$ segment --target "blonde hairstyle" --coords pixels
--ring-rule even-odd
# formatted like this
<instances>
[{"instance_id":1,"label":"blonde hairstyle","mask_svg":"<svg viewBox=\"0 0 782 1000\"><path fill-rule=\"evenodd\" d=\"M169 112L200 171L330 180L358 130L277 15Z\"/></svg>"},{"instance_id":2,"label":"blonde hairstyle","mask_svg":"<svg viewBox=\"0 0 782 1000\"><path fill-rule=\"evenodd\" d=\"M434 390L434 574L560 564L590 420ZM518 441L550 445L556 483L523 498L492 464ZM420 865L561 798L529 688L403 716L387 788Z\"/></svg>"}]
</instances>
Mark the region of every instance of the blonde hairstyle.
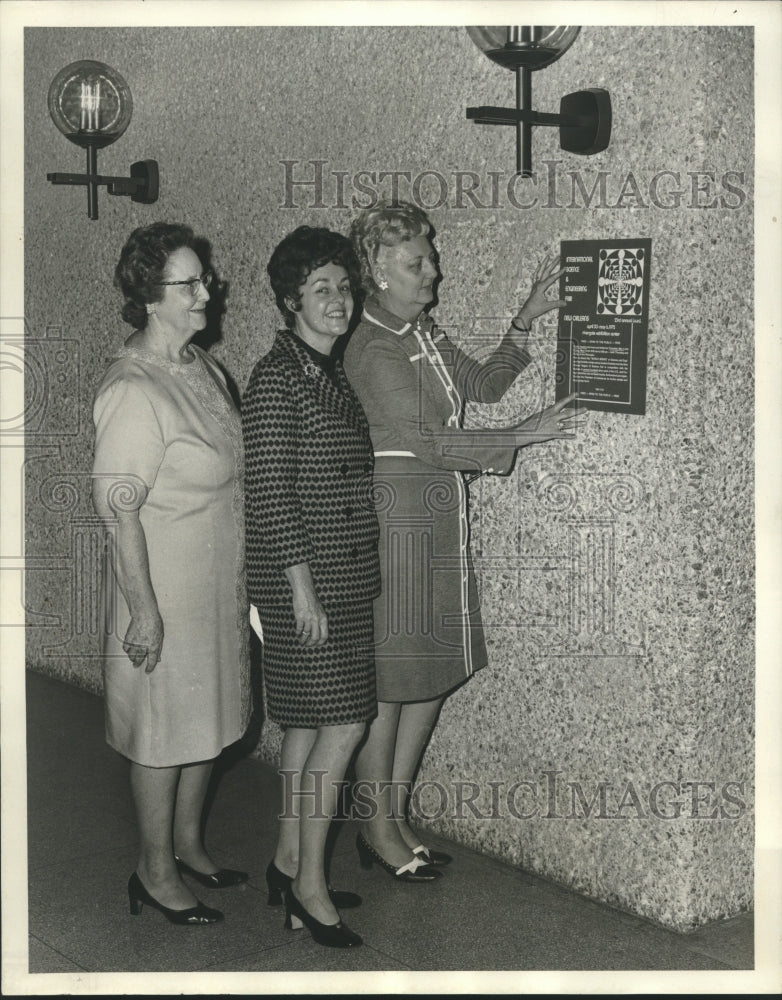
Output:
<instances>
[{"instance_id":1,"label":"blonde hairstyle","mask_svg":"<svg viewBox=\"0 0 782 1000\"><path fill-rule=\"evenodd\" d=\"M372 207L362 210L352 222L350 236L361 266L362 282L366 290L376 290L377 286L373 276L373 266L376 262L381 247L393 247L421 235L429 235L432 231L432 225L424 212L412 203L385 200Z\"/></svg>"}]
</instances>

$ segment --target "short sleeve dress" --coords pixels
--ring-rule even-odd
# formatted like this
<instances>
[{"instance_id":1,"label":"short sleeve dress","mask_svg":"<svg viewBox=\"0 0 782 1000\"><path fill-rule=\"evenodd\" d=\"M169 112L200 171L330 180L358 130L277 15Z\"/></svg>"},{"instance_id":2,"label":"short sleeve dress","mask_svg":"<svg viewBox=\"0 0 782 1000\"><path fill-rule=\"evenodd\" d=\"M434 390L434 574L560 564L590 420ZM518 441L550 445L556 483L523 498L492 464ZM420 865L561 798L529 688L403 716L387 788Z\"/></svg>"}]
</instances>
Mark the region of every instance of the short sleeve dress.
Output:
<instances>
[{"instance_id":1,"label":"short sleeve dress","mask_svg":"<svg viewBox=\"0 0 782 1000\"><path fill-rule=\"evenodd\" d=\"M115 509L135 509L139 488L150 491L138 513L146 538L150 575L165 630L161 659L151 674L132 665L121 646L130 621L127 604L114 579L109 560L104 575L104 683L107 742L132 761L155 768L210 760L245 733L250 717L249 612L244 569L243 456L240 421L219 367L201 350L190 345L190 363L177 364L133 348L123 348L110 365L96 393L93 412L96 431L93 477ZM113 549L115 531L108 525L108 549Z\"/></svg>"}]
</instances>

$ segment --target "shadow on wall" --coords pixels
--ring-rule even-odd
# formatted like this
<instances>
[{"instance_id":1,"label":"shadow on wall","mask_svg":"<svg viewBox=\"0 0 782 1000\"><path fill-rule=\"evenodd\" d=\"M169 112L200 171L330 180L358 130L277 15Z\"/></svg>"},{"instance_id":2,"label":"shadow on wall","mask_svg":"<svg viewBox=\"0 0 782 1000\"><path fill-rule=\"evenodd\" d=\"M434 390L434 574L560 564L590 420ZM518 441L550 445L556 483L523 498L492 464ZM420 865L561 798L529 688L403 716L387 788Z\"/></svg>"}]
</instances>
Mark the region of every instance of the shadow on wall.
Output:
<instances>
[{"instance_id":1,"label":"shadow on wall","mask_svg":"<svg viewBox=\"0 0 782 1000\"><path fill-rule=\"evenodd\" d=\"M215 272L212 262L212 244L204 238L198 236L193 243L193 248L202 263L204 270L213 270L214 276L209 291L209 300L206 307L206 326L194 336L192 342L205 351L209 351L213 346L222 340L222 329L223 317L228 309L226 305L229 295L230 283L221 279L219 274ZM232 376L218 360L213 357L214 361L219 365L226 379L229 391L238 409L240 406L240 394L237 384Z\"/></svg>"}]
</instances>

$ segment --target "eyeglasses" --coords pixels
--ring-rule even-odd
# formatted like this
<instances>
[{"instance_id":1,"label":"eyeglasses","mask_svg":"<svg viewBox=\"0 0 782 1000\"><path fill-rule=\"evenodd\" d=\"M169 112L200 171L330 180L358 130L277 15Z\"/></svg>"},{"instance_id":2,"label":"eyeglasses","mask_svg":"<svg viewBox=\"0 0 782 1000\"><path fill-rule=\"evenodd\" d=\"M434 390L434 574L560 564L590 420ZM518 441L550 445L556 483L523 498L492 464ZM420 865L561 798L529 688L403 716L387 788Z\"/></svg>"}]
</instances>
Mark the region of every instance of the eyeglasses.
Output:
<instances>
[{"instance_id":1,"label":"eyeglasses","mask_svg":"<svg viewBox=\"0 0 782 1000\"><path fill-rule=\"evenodd\" d=\"M202 284L206 290L210 287L213 277L213 271L207 270L198 277L188 279L172 281L163 281L158 283L162 285L177 285L186 286L191 296L196 297Z\"/></svg>"}]
</instances>

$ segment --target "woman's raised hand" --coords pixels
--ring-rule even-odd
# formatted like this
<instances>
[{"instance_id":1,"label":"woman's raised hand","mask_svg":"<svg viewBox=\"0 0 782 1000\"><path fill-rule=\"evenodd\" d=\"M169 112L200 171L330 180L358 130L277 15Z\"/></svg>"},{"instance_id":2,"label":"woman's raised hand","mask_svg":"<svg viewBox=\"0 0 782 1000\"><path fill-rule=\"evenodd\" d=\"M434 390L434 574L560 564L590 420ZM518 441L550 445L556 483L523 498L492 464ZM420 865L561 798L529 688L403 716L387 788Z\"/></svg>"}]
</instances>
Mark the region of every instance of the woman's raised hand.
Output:
<instances>
[{"instance_id":1,"label":"woman's raised hand","mask_svg":"<svg viewBox=\"0 0 782 1000\"><path fill-rule=\"evenodd\" d=\"M520 433L518 443L522 445L532 443L538 443L548 440L572 437L575 431L580 425L575 422L579 414L574 406L570 412L564 412L574 402L578 393L573 393L520 423L514 428Z\"/></svg>"},{"instance_id":2,"label":"woman's raised hand","mask_svg":"<svg viewBox=\"0 0 782 1000\"><path fill-rule=\"evenodd\" d=\"M534 272L532 288L528 297L515 317L517 323L528 328L534 319L555 308L561 307L566 304L564 300L552 299L548 298L546 294L548 290L559 278L564 272L564 268L560 268L558 254L548 255L539 263Z\"/></svg>"},{"instance_id":3,"label":"woman's raised hand","mask_svg":"<svg viewBox=\"0 0 782 1000\"><path fill-rule=\"evenodd\" d=\"M164 629L162 619L156 611L132 616L123 644L123 649L128 656L134 667L138 668L146 661L145 673L152 673L160 659L164 635Z\"/></svg>"}]
</instances>

